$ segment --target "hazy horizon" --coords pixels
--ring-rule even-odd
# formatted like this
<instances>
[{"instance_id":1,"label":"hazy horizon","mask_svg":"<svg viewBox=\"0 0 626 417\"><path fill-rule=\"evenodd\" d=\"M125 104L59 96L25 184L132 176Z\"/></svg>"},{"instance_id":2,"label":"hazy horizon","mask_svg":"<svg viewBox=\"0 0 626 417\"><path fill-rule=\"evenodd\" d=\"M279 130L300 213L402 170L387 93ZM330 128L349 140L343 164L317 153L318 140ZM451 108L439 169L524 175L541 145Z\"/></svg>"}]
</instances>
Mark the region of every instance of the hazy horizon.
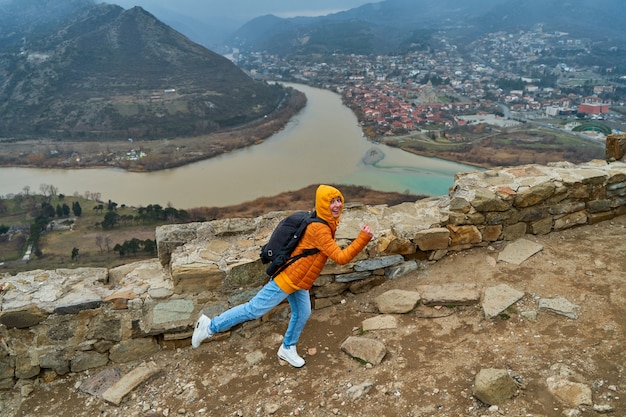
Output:
<instances>
[{"instance_id":1,"label":"hazy horizon","mask_svg":"<svg viewBox=\"0 0 626 417\"><path fill-rule=\"evenodd\" d=\"M290 0L269 0L265 1L251 0L237 0L228 2L216 1L188 0L179 0L174 3L169 0L109 0L104 2L118 5L127 9L139 6L152 13L152 10L164 11L169 10L176 14L192 16L198 19L222 16L239 21L246 21L263 15L272 14L280 17L313 16L325 15L357 7L369 3L376 3L381 0L318 0L310 2L294 2Z\"/></svg>"}]
</instances>

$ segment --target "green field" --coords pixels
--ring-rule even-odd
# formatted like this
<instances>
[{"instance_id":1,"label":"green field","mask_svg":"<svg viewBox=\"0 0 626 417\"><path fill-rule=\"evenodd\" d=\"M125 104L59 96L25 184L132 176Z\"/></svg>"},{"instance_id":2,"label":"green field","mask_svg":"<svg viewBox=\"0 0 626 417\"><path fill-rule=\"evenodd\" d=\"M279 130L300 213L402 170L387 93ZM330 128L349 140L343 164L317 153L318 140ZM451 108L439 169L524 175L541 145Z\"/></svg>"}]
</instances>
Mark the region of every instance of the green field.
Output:
<instances>
[{"instance_id":1,"label":"green field","mask_svg":"<svg viewBox=\"0 0 626 417\"><path fill-rule=\"evenodd\" d=\"M155 240L155 229L158 224L172 223L166 220L158 221L139 215L138 209L130 207L115 207L113 211L118 220L116 224L110 227L103 227L108 204L76 196L51 196L46 199L41 195L27 195L21 194L12 198L0 200L0 226L5 233L0 234L0 272L13 273L26 270L86 267L112 267L138 260L154 257L156 253L144 251L141 245L136 252L125 250L123 256L114 248L119 244L122 248L125 243L150 240ZM70 209L76 201L82 209L79 217L72 212L67 216L55 216L47 223L49 228L53 221L55 225L51 230L42 232L28 261L22 260L27 250L32 244L31 228L40 214L42 202L48 200L52 207L67 205Z\"/></svg>"}]
</instances>

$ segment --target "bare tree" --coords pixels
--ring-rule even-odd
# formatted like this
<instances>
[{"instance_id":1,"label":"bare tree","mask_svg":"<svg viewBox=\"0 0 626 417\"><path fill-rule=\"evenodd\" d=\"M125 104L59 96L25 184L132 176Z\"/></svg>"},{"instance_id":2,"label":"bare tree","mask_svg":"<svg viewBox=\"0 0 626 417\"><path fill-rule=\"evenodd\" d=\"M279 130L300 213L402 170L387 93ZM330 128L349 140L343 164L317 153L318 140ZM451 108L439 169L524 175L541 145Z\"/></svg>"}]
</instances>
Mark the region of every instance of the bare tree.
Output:
<instances>
[{"instance_id":1,"label":"bare tree","mask_svg":"<svg viewBox=\"0 0 626 417\"><path fill-rule=\"evenodd\" d=\"M110 236L106 236L104 241L106 248L107 252L110 252L111 248L111 244L112 242Z\"/></svg>"},{"instance_id":2,"label":"bare tree","mask_svg":"<svg viewBox=\"0 0 626 417\"><path fill-rule=\"evenodd\" d=\"M95 242L99 249L101 254L103 253L103 242L104 240L102 235L96 235L95 240Z\"/></svg>"},{"instance_id":3,"label":"bare tree","mask_svg":"<svg viewBox=\"0 0 626 417\"><path fill-rule=\"evenodd\" d=\"M40 184L40 190L43 196L45 197L49 197L56 196L58 192L58 188L53 185L49 184Z\"/></svg>"}]
</instances>

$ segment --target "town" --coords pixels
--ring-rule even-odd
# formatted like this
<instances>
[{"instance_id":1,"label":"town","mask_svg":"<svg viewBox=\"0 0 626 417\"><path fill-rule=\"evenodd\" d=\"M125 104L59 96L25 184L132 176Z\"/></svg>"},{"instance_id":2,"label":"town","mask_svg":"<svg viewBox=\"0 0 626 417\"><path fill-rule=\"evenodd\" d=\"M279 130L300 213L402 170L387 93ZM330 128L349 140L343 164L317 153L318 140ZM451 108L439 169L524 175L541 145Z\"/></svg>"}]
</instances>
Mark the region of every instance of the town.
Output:
<instances>
[{"instance_id":1,"label":"town","mask_svg":"<svg viewBox=\"0 0 626 417\"><path fill-rule=\"evenodd\" d=\"M345 104L354 110L367 136L372 139L421 131L435 132L462 141L463 135L445 132L450 129L486 119L479 115L492 114L491 122L503 126L516 122L535 121L551 128L567 131L601 141L608 134L621 131L625 122L623 111L626 99L626 76L618 73L617 65L602 66L585 57L596 45L590 40L575 38L564 32L546 32L540 24L528 31L490 33L466 45L457 45L443 33L434 36L437 47L400 56L367 56L334 54L323 58L325 62L304 61L302 57L286 60L264 53L234 53L233 60L255 78L303 83L333 90L340 94ZM480 116L474 119L465 115Z\"/></svg>"}]
</instances>

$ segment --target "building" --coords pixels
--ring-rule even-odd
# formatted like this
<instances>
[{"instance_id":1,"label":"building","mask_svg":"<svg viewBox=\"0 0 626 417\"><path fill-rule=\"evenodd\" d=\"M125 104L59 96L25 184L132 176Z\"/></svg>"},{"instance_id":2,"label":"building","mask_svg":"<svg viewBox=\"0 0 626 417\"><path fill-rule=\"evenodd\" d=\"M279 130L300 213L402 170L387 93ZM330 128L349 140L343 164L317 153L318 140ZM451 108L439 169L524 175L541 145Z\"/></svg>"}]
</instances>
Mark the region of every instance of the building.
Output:
<instances>
[{"instance_id":1,"label":"building","mask_svg":"<svg viewBox=\"0 0 626 417\"><path fill-rule=\"evenodd\" d=\"M578 106L578 113L595 114L609 113L609 105L602 103L583 103Z\"/></svg>"}]
</instances>

